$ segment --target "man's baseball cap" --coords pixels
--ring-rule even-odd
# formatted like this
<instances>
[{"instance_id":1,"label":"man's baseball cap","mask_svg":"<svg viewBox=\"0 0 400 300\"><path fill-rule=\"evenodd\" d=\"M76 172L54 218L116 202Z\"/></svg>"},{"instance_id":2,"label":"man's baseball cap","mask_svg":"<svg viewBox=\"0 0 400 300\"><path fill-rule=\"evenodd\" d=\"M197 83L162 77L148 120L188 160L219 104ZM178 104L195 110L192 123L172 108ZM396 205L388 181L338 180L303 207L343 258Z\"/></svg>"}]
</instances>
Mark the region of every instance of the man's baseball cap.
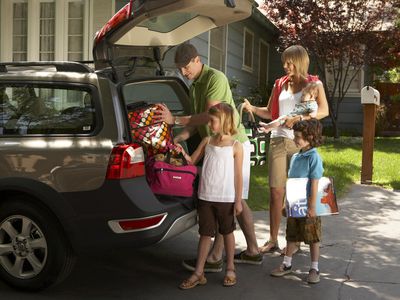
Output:
<instances>
[{"instance_id":1,"label":"man's baseball cap","mask_svg":"<svg viewBox=\"0 0 400 300\"><path fill-rule=\"evenodd\" d=\"M190 61L194 58L198 56L198 54L197 50L192 44L188 43L184 43L184 44L179 45L175 53L175 63L178 68L183 67L189 64Z\"/></svg>"}]
</instances>

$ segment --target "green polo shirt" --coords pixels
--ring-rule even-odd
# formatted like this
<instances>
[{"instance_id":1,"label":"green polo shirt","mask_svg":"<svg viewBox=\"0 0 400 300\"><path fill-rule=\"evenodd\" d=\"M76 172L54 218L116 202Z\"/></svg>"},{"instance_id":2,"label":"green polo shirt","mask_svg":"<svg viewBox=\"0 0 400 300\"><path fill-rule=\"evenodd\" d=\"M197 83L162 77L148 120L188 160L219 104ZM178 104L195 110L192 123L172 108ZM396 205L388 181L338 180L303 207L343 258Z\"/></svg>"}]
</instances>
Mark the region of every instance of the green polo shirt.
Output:
<instances>
[{"instance_id":1,"label":"green polo shirt","mask_svg":"<svg viewBox=\"0 0 400 300\"><path fill-rule=\"evenodd\" d=\"M234 102L229 84L227 78L223 73L204 64L200 75L192 84L189 92L191 100L191 110L192 114L198 114L206 111L207 101L210 100L217 100L229 104L234 108L235 122L237 124L239 119L239 115ZM240 121L238 132L234 138L243 143L248 140L243 124ZM207 124L197 126L200 136L203 138L212 134Z\"/></svg>"}]
</instances>

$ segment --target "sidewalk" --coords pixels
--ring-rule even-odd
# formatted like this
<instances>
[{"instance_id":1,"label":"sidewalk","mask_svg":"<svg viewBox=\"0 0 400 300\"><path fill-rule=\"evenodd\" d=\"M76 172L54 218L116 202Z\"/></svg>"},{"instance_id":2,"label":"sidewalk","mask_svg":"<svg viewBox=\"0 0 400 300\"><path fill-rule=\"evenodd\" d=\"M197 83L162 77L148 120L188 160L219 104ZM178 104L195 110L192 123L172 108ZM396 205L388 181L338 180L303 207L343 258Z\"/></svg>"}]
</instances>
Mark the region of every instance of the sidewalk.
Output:
<instances>
[{"instance_id":1,"label":"sidewalk","mask_svg":"<svg viewBox=\"0 0 400 300\"><path fill-rule=\"evenodd\" d=\"M236 264L238 283L234 288L223 288L221 285L223 273L206 274L208 281L207 285L192 290L175 293L174 288L190 273L172 264L171 277L164 280L172 282L174 287L158 286L164 292L142 299L225 299L229 300L244 299L248 300L259 299L322 299L326 300L349 299L383 299L396 300L400 299L400 192L389 191L379 187L355 184L349 190L345 196L338 200L340 215L323 217L323 239L320 260L321 280L319 284L309 285L306 280L310 264L309 248L302 244L302 253L294 255L293 264L294 273L283 278L270 277L270 271L282 262L282 257L275 255L265 255L262 266ZM180 263L179 258L191 258L196 253L197 241L197 226L186 233L167 243L158 246L167 252L170 259ZM268 211L254 212L256 235L260 246L265 242L269 232ZM235 233L237 250L245 248L246 244L242 232L238 229ZM283 217L279 239L281 247L286 244L284 234L286 221Z\"/></svg>"},{"instance_id":2,"label":"sidewalk","mask_svg":"<svg viewBox=\"0 0 400 300\"><path fill-rule=\"evenodd\" d=\"M400 299L400 192L392 192L379 187L355 184L350 189L346 196L339 200L340 215L323 217L323 238L320 261L321 281L318 285L309 286L305 281L309 266L309 252L305 245L301 245L304 252L294 256L293 266L296 271L293 275L283 278L273 278L268 275L270 270L281 262L281 258L276 258L265 256L263 266L264 276L253 273L248 276L242 276L241 272L245 267L239 266L239 277L242 289L249 291L248 299L291 299L299 296L317 299ZM257 236L260 245L264 242L268 232L265 221L267 212L254 212ZM246 246L242 233L236 232L237 241L242 247ZM285 223L281 225L280 245L285 245L284 234ZM253 286L254 281L258 282L256 286L265 286L261 292Z\"/></svg>"},{"instance_id":3,"label":"sidewalk","mask_svg":"<svg viewBox=\"0 0 400 300\"><path fill-rule=\"evenodd\" d=\"M70 277L61 284L37 294L21 293L10 288L0 282L0 298L11 300L39 300L56 299L60 300L159 299L207 299L246 300L325 299L329 300L346 299L386 299L391 300L400 299L400 192L392 192L378 187L355 184L351 187L347 194L338 201L340 214L323 218L323 238L320 261L321 283L314 285L306 284L306 278L310 264L309 250L302 244L302 252L294 256L293 263L294 273L283 278L274 278L269 275L271 270L282 262L282 257L275 255L265 256L261 266L235 264L239 283L233 288L222 288L223 273L206 274L209 283L184 292L178 289L179 283L191 274L181 266L182 259L195 257L197 251L198 235L196 226L175 238L153 246L136 250L128 249L115 249L105 254L94 252L80 258L76 267ZM257 239L260 245L265 242L269 231L266 211L254 212ZM244 249L246 244L241 231L235 231L237 250ZM281 247L285 245L284 234L285 224L283 219L279 240Z\"/></svg>"},{"instance_id":4,"label":"sidewalk","mask_svg":"<svg viewBox=\"0 0 400 300\"><path fill-rule=\"evenodd\" d=\"M236 264L238 280L237 286L231 289L221 288L220 284L223 274L206 274L209 282L205 287L199 287L191 291L185 291L178 298L192 297L200 299L227 299L231 300L242 299L322 299L326 300L335 299L385 299L396 300L400 299L400 192L389 191L379 187L355 184L349 190L344 197L338 200L340 215L323 217L323 238L319 263L321 274L320 284L312 285L307 284L306 279L310 264L310 259L308 247L302 243L302 252L294 256L293 261L294 273L283 278L275 278L269 275L271 270L282 262L282 257L275 255L265 255L262 266ZM255 228L259 246L265 242L269 232L268 211L254 212ZM184 239L186 258L189 251L196 251L196 227L191 230L191 236L185 235L176 239ZM235 233L237 249L242 249L246 247L245 239L241 231L237 229ZM285 221L283 217L279 239L279 243L282 248L285 244Z\"/></svg>"}]
</instances>

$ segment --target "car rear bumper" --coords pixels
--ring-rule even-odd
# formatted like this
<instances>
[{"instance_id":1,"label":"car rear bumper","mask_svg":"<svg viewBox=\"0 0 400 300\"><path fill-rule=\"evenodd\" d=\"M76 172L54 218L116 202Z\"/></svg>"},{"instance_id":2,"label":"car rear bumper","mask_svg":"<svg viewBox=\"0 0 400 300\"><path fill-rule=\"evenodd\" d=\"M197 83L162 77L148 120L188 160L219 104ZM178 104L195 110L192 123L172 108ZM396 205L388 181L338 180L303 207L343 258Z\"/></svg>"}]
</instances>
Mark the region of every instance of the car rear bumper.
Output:
<instances>
[{"instance_id":1,"label":"car rear bumper","mask_svg":"<svg viewBox=\"0 0 400 300\"><path fill-rule=\"evenodd\" d=\"M193 210L177 219L175 221L164 236L159 242L169 239L189 229L196 224L197 224L197 210Z\"/></svg>"},{"instance_id":2,"label":"car rear bumper","mask_svg":"<svg viewBox=\"0 0 400 300\"><path fill-rule=\"evenodd\" d=\"M108 181L99 189L94 191L67 193L63 195L74 209L75 217L68 221L75 224L68 228L74 228L74 232L67 232L75 249L79 250L95 247L106 249L112 247L143 247L163 241L177 235L195 225L197 220L194 201L190 199L171 198L158 200L150 190L144 177L130 180L122 180ZM141 220L154 217L155 216L163 216L161 221L153 225L139 230L133 229L124 230L120 225L119 221Z\"/></svg>"}]
</instances>

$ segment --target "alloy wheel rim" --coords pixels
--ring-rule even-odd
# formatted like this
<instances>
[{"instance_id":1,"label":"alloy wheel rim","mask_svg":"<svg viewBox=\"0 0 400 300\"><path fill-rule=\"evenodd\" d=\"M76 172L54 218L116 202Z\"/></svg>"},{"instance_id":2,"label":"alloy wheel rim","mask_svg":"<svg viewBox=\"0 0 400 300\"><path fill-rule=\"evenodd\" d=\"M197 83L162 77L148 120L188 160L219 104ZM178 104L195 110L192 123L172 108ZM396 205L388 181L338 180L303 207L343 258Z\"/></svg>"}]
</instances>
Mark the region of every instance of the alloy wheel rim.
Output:
<instances>
[{"instance_id":1,"label":"alloy wheel rim","mask_svg":"<svg viewBox=\"0 0 400 300\"><path fill-rule=\"evenodd\" d=\"M46 263L48 252L48 248L46 239L40 227L32 220L26 216L18 215L13 215L4 220L0 225L0 265L13 277L21 279L28 279L37 276L43 269Z\"/></svg>"}]
</instances>

